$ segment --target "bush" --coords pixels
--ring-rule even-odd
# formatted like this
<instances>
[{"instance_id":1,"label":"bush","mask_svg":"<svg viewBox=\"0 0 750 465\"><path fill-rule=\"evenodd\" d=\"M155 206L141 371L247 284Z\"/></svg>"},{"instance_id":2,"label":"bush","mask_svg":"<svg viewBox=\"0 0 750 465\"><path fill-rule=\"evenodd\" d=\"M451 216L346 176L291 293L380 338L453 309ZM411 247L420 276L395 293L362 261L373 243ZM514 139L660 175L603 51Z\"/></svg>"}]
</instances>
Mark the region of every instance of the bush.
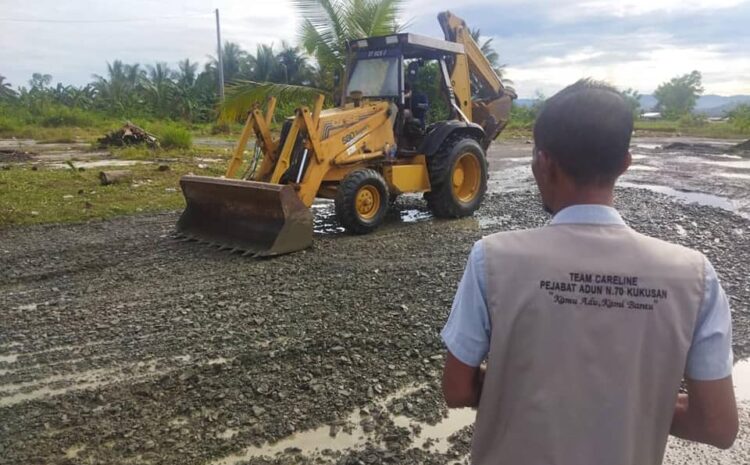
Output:
<instances>
[{"instance_id":1,"label":"bush","mask_svg":"<svg viewBox=\"0 0 750 465\"><path fill-rule=\"evenodd\" d=\"M44 127L90 127L95 125L96 121L96 117L92 113L76 108L72 108L60 106L56 106L41 111L37 118L37 123Z\"/></svg>"},{"instance_id":2,"label":"bush","mask_svg":"<svg viewBox=\"0 0 750 465\"><path fill-rule=\"evenodd\" d=\"M729 113L729 119L732 124L740 131L744 133L750 132L750 104L741 104Z\"/></svg>"},{"instance_id":3,"label":"bush","mask_svg":"<svg viewBox=\"0 0 750 465\"><path fill-rule=\"evenodd\" d=\"M701 115L696 115L689 113L680 117L677 122L679 127L684 128L694 128L706 126L708 122L705 116Z\"/></svg>"},{"instance_id":4,"label":"bush","mask_svg":"<svg viewBox=\"0 0 750 465\"><path fill-rule=\"evenodd\" d=\"M15 119L5 115L0 115L0 134L11 134L17 132L20 126L19 122Z\"/></svg>"},{"instance_id":5,"label":"bush","mask_svg":"<svg viewBox=\"0 0 750 465\"><path fill-rule=\"evenodd\" d=\"M192 147L192 135L188 130L182 127L174 125L165 125L155 131L155 135L158 137L161 147L167 149L173 148L180 149L188 149Z\"/></svg>"},{"instance_id":6,"label":"bush","mask_svg":"<svg viewBox=\"0 0 750 465\"><path fill-rule=\"evenodd\" d=\"M508 128L511 129L529 129L533 128L537 113L533 107L527 107L518 105L514 102L511 111L510 120Z\"/></svg>"},{"instance_id":7,"label":"bush","mask_svg":"<svg viewBox=\"0 0 750 465\"><path fill-rule=\"evenodd\" d=\"M210 135L226 135L231 133L231 128L230 123L223 121L215 123L211 126L210 131Z\"/></svg>"}]
</instances>

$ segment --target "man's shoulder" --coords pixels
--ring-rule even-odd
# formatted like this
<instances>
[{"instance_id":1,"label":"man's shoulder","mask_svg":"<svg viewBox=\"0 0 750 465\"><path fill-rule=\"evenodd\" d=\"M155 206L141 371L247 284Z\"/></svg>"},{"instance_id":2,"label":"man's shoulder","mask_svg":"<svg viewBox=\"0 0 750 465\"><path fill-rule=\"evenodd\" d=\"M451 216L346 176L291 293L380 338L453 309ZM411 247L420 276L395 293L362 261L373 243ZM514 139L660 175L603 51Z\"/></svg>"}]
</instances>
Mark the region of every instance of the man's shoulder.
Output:
<instances>
[{"instance_id":1,"label":"man's shoulder","mask_svg":"<svg viewBox=\"0 0 750 465\"><path fill-rule=\"evenodd\" d=\"M502 240L508 238L522 237L525 236L534 235L544 231L548 228L545 227L541 227L537 228L523 229L516 230L502 231L491 234L483 237L482 241L495 240Z\"/></svg>"},{"instance_id":2,"label":"man's shoulder","mask_svg":"<svg viewBox=\"0 0 750 465\"><path fill-rule=\"evenodd\" d=\"M537 228L498 232L484 237L480 242L484 250L489 249L495 252L505 251L518 253L519 249L527 253L532 253L534 244L544 245L547 240L552 238L548 235L554 235L559 229L547 226ZM616 228L623 234L628 235L637 242L641 250L647 249L652 255L671 260L683 261L687 258L692 261L698 261L702 263L706 260L704 255L700 252L691 248L641 233L629 227ZM575 228L581 225L568 225ZM576 233L569 230L570 235Z\"/></svg>"},{"instance_id":3,"label":"man's shoulder","mask_svg":"<svg viewBox=\"0 0 750 465\"><path fill-rule=\"evenodd\" d=\"M540 228L524 229L508 231L503 231L491 234L484 237L479 241L483 248L502 248L507 245L517 245L519 241L533 240L544 233L547 228L541 226Z\"/></svg>"},{"instance_id":4,"label":"man's shoulder","mask_svg":"<svg viewBox=\"0 0 750 465\"><path fill-rule=\"evenodd\" d=\"M658 251L660 255L667 257L689 257L695 260L700 260L702 263L705 259L705 256L701 252L689 247L651 236L636 231L629 228L635 237L639 238L643 245L650 248L655 251Z\"/></svg>"}]
</instances>

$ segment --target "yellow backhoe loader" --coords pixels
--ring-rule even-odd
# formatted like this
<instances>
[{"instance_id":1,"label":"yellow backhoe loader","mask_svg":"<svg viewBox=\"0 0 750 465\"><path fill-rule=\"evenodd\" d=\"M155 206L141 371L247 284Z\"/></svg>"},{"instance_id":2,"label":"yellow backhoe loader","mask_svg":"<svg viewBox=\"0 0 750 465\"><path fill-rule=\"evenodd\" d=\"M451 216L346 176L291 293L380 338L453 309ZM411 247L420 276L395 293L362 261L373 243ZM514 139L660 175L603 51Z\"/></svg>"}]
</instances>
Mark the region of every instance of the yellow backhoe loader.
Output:
<instances>
[{"instance_id":1,"label":"yellow backhoe loader","mask_svg":"<svg viewBox=\"0 0 750 465\"><path fill-rule=\"evenodd\" d=\"M503 84L473 39L464 21L447 11L438 16L446 41L407 33L353 40L348 45L349 54L341 106L323 111L324 97L320 96L312 109L301 107L283 125L278 139L269 130L277 100L270 98L265 113L257 105L251 111L224 179L185 175L180 182L187 205L176 228L185 236L258 256L272 256L304 249L312 244L313 215L310 209L316 198L334 199L336 216L345 230L357 234L369 233L382 224L391 200L401 193L422 193L435 217L462 217L472 215L483 201L488 181L486 149L507 124L515 93ZM431 65L441 83L445 121L427 122L430 104L418 87L420 70ZM248 170L238 178L244 159L243 154L252 135L257 146Z\"/></svg>"}]
</instances>

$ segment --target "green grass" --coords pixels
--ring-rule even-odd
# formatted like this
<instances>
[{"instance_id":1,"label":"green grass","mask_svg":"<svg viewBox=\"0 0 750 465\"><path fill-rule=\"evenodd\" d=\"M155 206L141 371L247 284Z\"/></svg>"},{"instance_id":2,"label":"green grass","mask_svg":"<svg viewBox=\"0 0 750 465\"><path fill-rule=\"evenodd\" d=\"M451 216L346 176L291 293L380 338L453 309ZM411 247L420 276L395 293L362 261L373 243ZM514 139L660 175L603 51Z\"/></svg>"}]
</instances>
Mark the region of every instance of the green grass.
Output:
<instances>
[{"instance_id":1,"label":"green grass","mask_svg":"<svg viewBox=\"0 0 750 465\"><path fill-rule=\"evenodd\" d=\"M76 142L86 142L93 141L103 134L102 129L96 128L79 128L57 127L44 127L33 125L16 126L13 130L7 131L0 130L0 138L34 139L41 143Z\"/></svg>"},{"instance_id":2,"label":"green grass","mask_svg":"<svg viewBox=\"0 0 750 465\"><path fill-rule=\"evenodd\" d=\"M726 121L716 122L706 122L702 124L686 124L680 121L659 120L655 121L637 120L635 124L635 131L642 133L659 133L675 135L716 138L735 138L750 137L750 132L740 130L734 125Z\"/></svg>"},{"instance_id":3,"label":"green grass","mask_svg":"<svg viewBox=\"0 0 750 465\"><path fill-rule=\"evenodd\" d=\"M690 136L723 139L729 139L746 138L750 137L750 132L746 131L741 131L734 125L728 122L707 122L703 124L695 125L682 124L678 121L659 120L655 121L637 120L635 123L635 130L638 136L658 135L671 136ZM512 120L500 136L501 140L519 138L532 138L532 133L533 123L521 122L514 124Z\"/></svg>"},{"instance_id":4,"label":"green grass","mask_svg":"<svg viewBox=\"0 0 750 465\"><path fill-rule=\"evenodd\" d=\"M0 198L0 228L17 225L70 222L109 218L136 213L175 210L184 208L184 201L179 188L179 177L190 172L210 176L223 175L224 163L208 164L202 169L193 163L179 162L170 164L170 171L157 171L158 164L143 164L125 168L133 172L133 182L106 186L99 185L99 169L92 169L81 172L68 169L39 168L36 172L27 165L0 171L0 190L3 194Z\"/></svg>"},{"instance_id":5,"label":"green grass","mask_svg":"<svg viewBox=\"0 0 750 465\"><path fill-rule=\"evenodd\" d=\"M192 134L185 128L174 125L167 125L155 131L157 137L161 146L166 149L188 149L192 147Z\"/></svg>"},{"instance_id":6,"label":"green grass","mask_svg":"<svg viewBox=\"0 0 750 465\"><path fill-rule=\"evenodd\" d=\"M530 139L534 138L533 137L533 133L531 128L517 127L513 127L509 126L505 128L498 138L498 140Z\"/></svg>"},{"instance_id":7,"label":"green grass","mask_svg":"<svg viewBox=\"0 0 750 465\"><path fill-rule=\"evenodd\" d=\"M37 118L37 123L43 127L92 127L96 125L96 115L92 113L76 108L71 108L60 106L55 106L45 112Z\"/></svg>"}]
</instances>

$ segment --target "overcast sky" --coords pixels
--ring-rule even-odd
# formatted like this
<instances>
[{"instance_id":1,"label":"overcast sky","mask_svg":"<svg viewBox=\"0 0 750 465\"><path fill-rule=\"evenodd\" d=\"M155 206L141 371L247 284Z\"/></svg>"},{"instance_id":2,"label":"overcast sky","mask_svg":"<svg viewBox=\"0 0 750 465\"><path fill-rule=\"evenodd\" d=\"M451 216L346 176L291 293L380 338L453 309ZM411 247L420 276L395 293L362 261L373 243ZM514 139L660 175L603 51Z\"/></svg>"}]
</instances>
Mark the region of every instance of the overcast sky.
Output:
<instances>
[{"instance_id":1,"label":"overcast sky","mask_svg":"<svg viewBox=\"0 0 750 465\"><path fill-rule=\"evenodd\" d=\"M480 27L483 35L492 38L521 97L533 97L537 90L548 95L583 76L604 79L622 88L631 87L648 94L661 82L696 69L703 73L706 92L721 95L750 94L750 0L547 0L409 0L403 15L411 31L438 37L442 34L435 16L447 8L465 19L470 27ZM252 52L258 42L279 44L283 39L294 43L298 26L291 0L100 0L92 1L70 0L0 0L0 73L15 86L25 85L33 72L53 74L54 81L79 85L89 82L93 73L105 74L106 62L118 59L146 64L162 60L174 66L178 60L186 58L204 63L215 51L214 7L221 10L223 39L236 42Z\"/></svg>"}]
</instances>

